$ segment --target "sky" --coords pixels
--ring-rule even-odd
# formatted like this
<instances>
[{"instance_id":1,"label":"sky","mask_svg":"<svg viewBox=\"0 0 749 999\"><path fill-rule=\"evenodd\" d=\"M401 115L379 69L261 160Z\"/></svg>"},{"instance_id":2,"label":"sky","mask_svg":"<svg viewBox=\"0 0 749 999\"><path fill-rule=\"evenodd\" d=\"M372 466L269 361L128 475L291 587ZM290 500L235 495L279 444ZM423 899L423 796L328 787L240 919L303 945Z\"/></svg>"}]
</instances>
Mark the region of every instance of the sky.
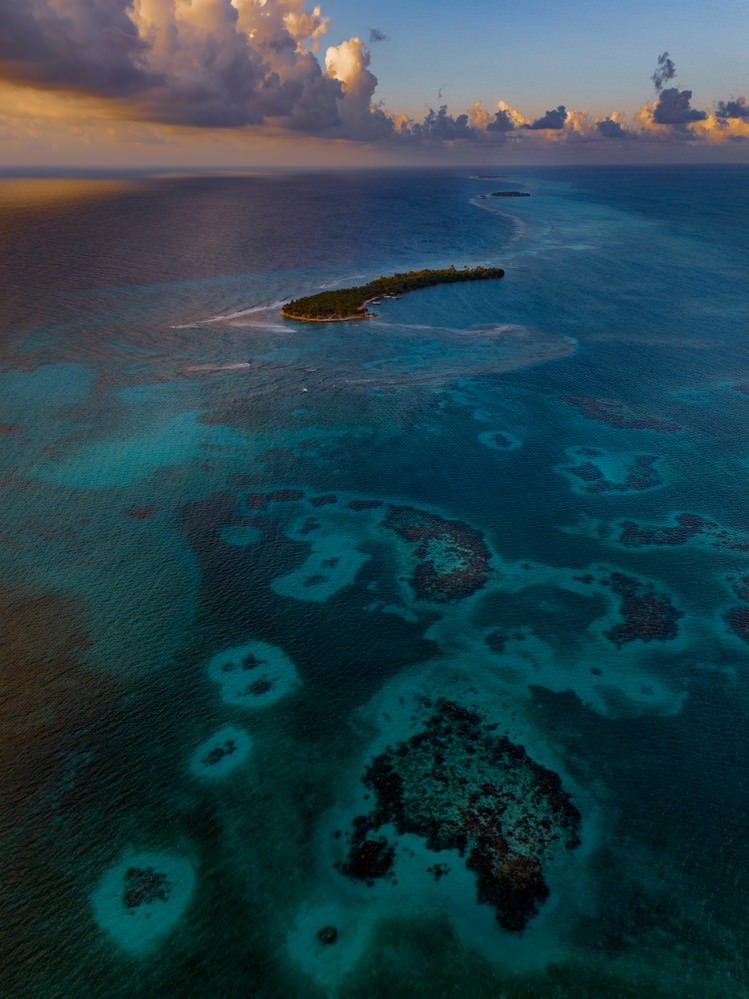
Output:
<instances>
[{"instance_id":1,"label":"sky","mask_svg":"<svg viewBox=\"0 0 749 999\"><path fill-rule=\"evenodd\" d=\"M0 166L270 166L488 163L749 162L749 2L724 0L710 8L701 0L568 0L563 4L549 0L468 0L321 0L319 6L299 0L0 0Z\"/></svg>"}]
</instances>

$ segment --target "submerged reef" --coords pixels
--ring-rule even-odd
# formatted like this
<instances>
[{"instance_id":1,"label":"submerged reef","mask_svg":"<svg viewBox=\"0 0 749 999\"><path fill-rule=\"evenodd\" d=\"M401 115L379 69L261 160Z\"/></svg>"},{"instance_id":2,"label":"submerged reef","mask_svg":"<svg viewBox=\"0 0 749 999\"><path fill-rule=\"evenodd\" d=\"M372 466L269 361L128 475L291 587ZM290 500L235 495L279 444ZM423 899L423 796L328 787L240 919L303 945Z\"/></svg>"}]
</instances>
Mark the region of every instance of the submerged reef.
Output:
<instances>
[{"instance_id":1,"label":"submerged reef","mask_svg":"<svg viewBox=\"0 0 749 999\"><path fill-rule=\"evenodd\" d=\"M675 547L684 544L689 540L717 526L701 517L694 514L683 513L676 516L674 526L652 525L645 525L632 521L623 521L620 525L622 529L618 542L626 547L661 546Z\"/></svg>"},{"instance_id":2,"label":"submerged reef","mask_svg":"<svg viewBox=\"0 0 749 999\"><path fill-rule=\"evenodd\" d=\"M653 489L663 484L655 465L659 460L658 456L647 454L634 455L621 466L620 473L623 478L615 480L607 476L601 466L595 459L600 458L606 459L606 453L594 448L571 448L571 454L575 457L583 459L574 465L562 467L562 471L580 481L579 490L591 493L633 492Z\"/></svg>"},{"instance_id":3,"label":"submerged reef","mask_svg":"<svg viewBox=\"0 0 749 999\"><path fill-rule=\"evenodd\" d=\"M123 905L128 909L135 909L144 904L151 904L156 901L167 902L173 886L164 873L156 871L154 867L150 866L144 868L133 866L127 869L124 875L124 890L122 898Z\"/></svg>"},{"instance_id":4,"label":"submerged reef","mask_svg":"<svg viewBox=\"0 0 749 999\"><path fill-rule=\"evenodd\" d=\"M191 897L195 882L195 875L191 864L187 858L174 854L151 851L126 854L106 872L91 896L91 902L95 919L100 928L112 936L119 946L135 954L143 954L152 949L160 937L174 928L179 921Z\"/></svg>"},{"instance_id":5,"label":"submerged reef","mask_svg":"<svg viewBox=\"0 0 749 999\"><path fill-rule=\"evenodd\" d=\"M478 713L444 697L434 702L423 697L421 704L425 717L424 727L406 740L385 748L365 769L362 780L377 800L371 813L355 817L345 860L339 867L346 876L372 884L392 872L396 845L379 832L382 826L392 825L399 835L410 833L423 837L429 850L456 850L475 877L477 901L492 907L500 927L510 931L522 931L549 894L542 867L557 846L573 849L579 845L580 814L556 773L531 760L523 747L496 733L497 724L485 722ZM449 864L434 864L426 870L436 879L449 875Z\"/></svg>"},{"instance_id":6,"label":"submerged reef","mask_svg":"<svg viewBox=\"0 0 749 999\"><path fill-rule=\"evenodd\" d=\"M295 689L300 684L295 665L279 648L261 641L253 640L244 645L223 650L212 657L208 667L208 676L220 686L222 699L227 703L247 707L264 707L274 703ZM230 755L224 752L220 758ZM237 740L231 734L232 742Z\"/></svg>"},{"instance_id":7,"label":"submerged reef","mask_svg":"<svg viewBox=\"0 0 749 999\"><path fill-rule=\"evenodd\" d=\"M680 513L674 517L675 525L651 524L643 524L632 521L623 521L620 525L622 530L617 543L625 547L634 548L649 546L674 547L685 544L693 539L700 538L702 542L717 550L745 553L749 552L749 536L725 527L700 515L691 513Z\"/></svg>"},{"instance_id":8,"label":"submerged reef","mask_svg":"<svg viewBox=\"0 0 749 999\"><path fill-rule=\"evenodd\" d=\"M288 319L316 322L341 321L367 318L374 315L366 310L366 305L383 297L397 297L406 292L426 287L449 283L503 278L504 270L496 267L479 267L457 269L452 266L444 269L426 269L380 277L364 285L328 291L290 301L281 309L281 315Z\"/></svg>"},{"instance_id":9,"label":"submerged reef","mask_svg":"<svg viewBox=\"0 0 749 999\"><path fill-rule=\"evenodd\" d=\"M372 539L383 528L393 532L401 542L406 542L414 568L408 581L416 598L441 603L457 601L473 594L485 585L489 576L491 553L480 531L459 520L448 520L434 513L411 506L388 504L382 499L356 496L340 497L333 493L310 496L300 489L277 489L269 492L243 494L240 499L243 514L249 517L265 511L278 503L303 503L316 514L297 521L290 536L302 541L312 534L313 552L303 567L274 581L273 589L282 595L319 600L326 599L345 585L353 583L359 568L370 557L351 545L350 535L339 526L326 531L321 508L336 504L340 512L361 515L364 529L372 531Z\"/></svg>"},{"instance_id":10,"label":"submerged reef","mask_svg":"<svg viewBox=\"0 0 749 999\"><path fill-rule=\"evenodd\" d=\"M562 401L577 408L582 415L591 420L604 423L612 427L622 429L646 429L664 432L673 432L681 429L679 425L672 421L636 414L620 401L600 398L581 396L563 396Z\"/></svg>"},{"instance_id":11,"label":"submerged reef","mask_svg":"<svg viewBox=\"0 0 749 999\"><path fill-rule=\"evenodd\" d=\"M223 777L237 768L250 755L251 741L245 730L228 724L215 733L196 749L191 759L190 768L193 775L201 779L214 779Z\"/></svg>"},{"instance_id":12,"label":"submerged reef","mask_svg":"<svg viewBox=\"0 0 749 999\"><path fill-rule=\"evenodd\" d=\"M409 583L417 597L430 601L447 602L463 599L485 586L490 570L490 553L480 532L461 521L455 520L448 521L435 514L409 506L390 506L382 524L393 531L413 548L416 565Z\"/></svg>"},{"instance_id":13,"label":"submerged reef","mask_svg":"<svg viewBox=\"0 0 749 999\"><path fill-rule=\"evenodd\" d=\"M481 432L478 436L479 442L491 449L501 451L510 451L518 449L522 446L522 442L513 435L503 431L497 430Z\"/></svg>"},{"instance_id":14,"label":"submerged reef","mask_svg":"<svg viewBox=\"0 0 749 999\"><path fill-rule=\"evenodd\" d=\"M620 599L620 613L623 620L609 629L603 634L618 647L638 639L644 642L672 640L676 638L678 633L677 620L683 616L683 612L675 608L666 594L658 593L652 583L646 583L620 572L612 572L609 576L601 579L602 584L609 587Z\"/></svg>"},{"instance_id":15,"label":"submerged reef","mask_svg":"<svg viewBox=\"0 0 749 999\"><path fill-rule=\"evenodd\" d=\"M725 611L722 616L730 631L749 644L749 576L744 576L737 579L730 577L728 579L738 600L744 605L732 607Z\"/></svg>"},{"instance_id":16,"label":"submerged reef","mask_svg":"<svg viewBox=\"0 0 749 999\"><path fill-rule=\"evenodd\" d=\"M729 608L724 614L723 617L732 632L744 641L749 643L749 606L737 607Z\"/></svg>"}]
</instances>

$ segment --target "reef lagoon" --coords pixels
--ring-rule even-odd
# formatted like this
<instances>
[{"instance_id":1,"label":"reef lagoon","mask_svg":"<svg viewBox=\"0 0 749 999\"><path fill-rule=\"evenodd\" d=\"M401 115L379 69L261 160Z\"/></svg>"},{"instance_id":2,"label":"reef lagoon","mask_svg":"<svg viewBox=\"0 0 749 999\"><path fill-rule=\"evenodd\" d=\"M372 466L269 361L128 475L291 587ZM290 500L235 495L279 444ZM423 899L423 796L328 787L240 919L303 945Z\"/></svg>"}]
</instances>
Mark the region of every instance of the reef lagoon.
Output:
<instances>
[{"instance_id":1,"label":"reef lagoon","mask_svg":"<svg viewBox=\"0 0 749 999\"><path fill-rule=\"evenodd\" d=\"M749 710L749 297L749 167L659 167L412 171L0 177L0 433L2 437L2 639L0 881L3 933L0 992L10 997L340 999L449 996L494 999L736 999L747 994ZM380 300L367 322L305 323L280 316L285 302L403 272L454 267L503 267L502 281L454 282Z\"/></svg>"}]
</instances>

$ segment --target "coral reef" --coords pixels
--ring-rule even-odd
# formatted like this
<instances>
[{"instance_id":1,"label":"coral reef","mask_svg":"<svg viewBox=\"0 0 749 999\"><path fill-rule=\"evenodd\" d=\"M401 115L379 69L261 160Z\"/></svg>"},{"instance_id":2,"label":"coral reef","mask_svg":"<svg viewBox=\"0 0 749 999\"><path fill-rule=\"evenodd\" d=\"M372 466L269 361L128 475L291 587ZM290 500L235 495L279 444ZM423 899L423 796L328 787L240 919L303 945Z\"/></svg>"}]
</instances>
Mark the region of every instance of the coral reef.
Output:
<instances>
[{"instance_id":1,"label":"coral reef","mask_svg":"<svg viewBox=\"0 0 749 999\"><path fill-rule=\"evenodd\" d=\"M335 942L338 936L338 931L336 927L330 925L326 925L317 931L317 937L320 942L324 944L329 945Z\"/></svg>"},{"instance_id":2,"label":"coral reef","mask_svg":"<svg viewBox=\"0 0 749 999\"><path fill-rule=\"evenodd\" d=\"M126 515L135 519L149 519L156 511L157 507L153 505L143 506L139 506L135 505L126 510Z\"/></svg>"},{"instance_id":3,"label":"coral reef","mask_svg":"<svg viewBox=\"0 0 749 999\"><path fill-rule=\"evenodd\" d=\"M311 506L315 508L337 503L337 496L334 494L325 494L309 498L310 507Z\"/></svg>"},{"instance_id":4,"label":"coral reef","mask_svg":"<svg viewBox=\"0 0 749 999\"><path fill-rule=\"evenodd\" d=\"M723 616L731 631L746 642L749 643L749 605L742 607L733 607L726 611Z\"/></svg>"},{"instance_id":5,"label":"coral reef","mask_svg":"<svg viewBox=\"0 0 749 999\"><path fill-rule=\"evenodd\" d=\"M659 459L654 455L635 455L633 462L623 469L624 478L619 481L608 480L600 467L593 460L587 460L576 465L567 467L565 471L581 480L584 484L580 488L589 493L601 493L641 491L654 488L663 484L654 466Z\"/></svg>"},{"instance_id":6,"label":"coral reef","mask_svg":"<svg viewBox=\"0 0 749 999\"><path fill-rule=\"evenodd\" d=\"M268 505L273 502L292 502L302 500L305 495L303 491L298 489L281 489L264 493L245 494L244 500L247 510L260 511L267 509Z\"/></svg>"},{"instance_id":7,"label":"coral reef","mask_svg":"<svg viewBox=\"0 0 749 999\"><path fill-rule=\"evenodd\" d=\"M621 572L614 572L600 580L602 584L611 588L621 601L619 610L623 620L606 631L605 636L619 648L624 644L638 639L644 642L671 640L676 638L678 631L677 620L683 616L683 612L675 608L667 595L657 592L652 584L642 582Z\"/></svg>"},{"instance_id":8,"label":"coral reef","mask_svg":"<svg viewBox=\"0 0 749 999\"><path fill-rule=\"evenodd\" d=\"M732 633L749 644L749 575L737 578L729 577L727 581L731 584L737 598L745 606L738 606L732 607L725 611L722 616Z\"/></svg>"},{"instance_id":9,"label":"coral reef","mask_svg":"<svg viewBox=\"0 0 749 999\"><path fill-rule=\"evenodd\" d=\"M226 756L236 752L236 743L231 739L227 739L223 744L214 746L200 762L205 766L212 766L221 761Z\"/></svg>"},{"instance_id":10,"label":"coral reef","mask_svg":"<svg viewBox=\"0 0 749 999\"><path fill-rule=\"evenodd\" d=\"M478 902L492 906L499 926L512 931L521 931L549 894L541 866L557 845L572 849L579 844L580 815L557 774L533 761L521 746L496 733L497 725L486 723L478 713L446 698L435 701L421 700L425 726L406 740L386 748L366 766L362 781L376 796L375 809L354 819L346 861L339 867L345 875L371 884L392 871L396 847L378 832L386 823L394 826L398 834L414 833L425 839L428 850L456 850L475 877ZM449 874L448 864L435 864L426 870L437 880Z\"/></svg>"},{"instance_id":11,"label":"coral reef","mask_svg":"<svg viewBox=\"0 0 749 999\"><path fill-rule=\"evenodd\" d=\"M582 415L591 420L604 423L612 427L622 429L646 429L664 432L673 432L681 429L678 424L671 421L636 414L621 402L609 399L581 396L563 396L562 401L577 408Z\"/></svg>"},{"instance_id":12,"label":"coral reef","mask_svg":"<svg viewBox=\"0 0 749 999\"><path fill-rule=\"evenodd\" d=\"M622 530L617 542L625 547L634 548L648 546L678 546L700 536L703 543L715 549L743 553L749 552L749 539L746 535L734 530L726 528L715 522L696 514L682 513L674 517L675 525L649 524L642 524L632 521L624 521L619 525Z\"/></svg>"},{"instance_id":13,"label":"coral reef","mask_svg":"<svg viewBox=\"0 0 749 999\"><path fill-rule=\"evenodd\" d=\"M676 526L646 525L639 524L633 521L623 521L620 526L623 530L617 542L627 547L639 547L651 545L666 546L679 546L695 536L705 533L708 528L714 528L718 526L697 515L684 513L675 517Z\"/></svg>"},{"instance_id":14,"label":"coral reef","mask_svg":"<svg viewBox=\"0 0 749 999\"><path fill-rule=\"evenodd\" d=\"M122 898L125 908L134 909L144 904L150 904L157 901L167 902L172 887L166 875L157 871L151 866L145 868L130 866L124 874L124 890Z\"/></svg>"},{"instance_id":15,"label":"coral reef","mask_svg":"<svg viewBox=\"0 0 749 999\"><path fill-rule=\"evenodd\" d=\"M463 599L485 586L490 570L490 553L480 532L457 520L447 521L435 514L408 506L390 506L382 524L393 531L413 548L416 565L409 582L417 597L431 601L446 602Z\"/></svg>"}]
</instances>

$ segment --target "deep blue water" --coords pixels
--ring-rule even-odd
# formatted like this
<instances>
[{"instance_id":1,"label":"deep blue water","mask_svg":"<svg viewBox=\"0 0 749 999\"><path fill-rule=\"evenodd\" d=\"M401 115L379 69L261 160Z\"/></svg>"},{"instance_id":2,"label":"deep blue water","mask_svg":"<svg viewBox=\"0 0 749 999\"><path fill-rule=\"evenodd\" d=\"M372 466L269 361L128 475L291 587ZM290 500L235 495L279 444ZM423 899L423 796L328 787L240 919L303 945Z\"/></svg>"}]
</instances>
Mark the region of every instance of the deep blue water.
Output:
<instances>
[{"instance_id":1,"label":"deep blue water","mask_svg":"<svg viewBox=\"0 0 749 999\"><path fill-rule=\"evenodd\" d=\"M749 994L747 803L749 679L749 551L747 419L749 415L749 168L518 169L489 179L462 172L259 173L246 176L0 179L0 377L3 695L0 699L0 750L6 795L0 815L3 933L0 991L10 996L236 996L737 997ZM374 807L361 780L371 757L417 732L423 698L447 698L482 716L559 779L580 814L580 846L539 853L548 894L521 932L500 927L456 850L430 851L419 834L383 830L396 845L394 868L371 885L341 873L354 817ZM381 303L369 321L309 326L280 319L282 301L409 268L500 264L504 280L440 286ZM472 594L435 600L413 586L415 548L400 542L383 517L403 505L474 533L487 547L489 572ZM260 686L234 688L235 662L250 653L263 659ZM441 570L452 558L434 541L426 553ZM530 192L528 199L480 197L506 188ZM467 774L468 758L447 761L452 774ZM333 924L339 936L325 945L316 931ZM438 802L429 777L416 794Z\"/></svg>"}]
</instances>

